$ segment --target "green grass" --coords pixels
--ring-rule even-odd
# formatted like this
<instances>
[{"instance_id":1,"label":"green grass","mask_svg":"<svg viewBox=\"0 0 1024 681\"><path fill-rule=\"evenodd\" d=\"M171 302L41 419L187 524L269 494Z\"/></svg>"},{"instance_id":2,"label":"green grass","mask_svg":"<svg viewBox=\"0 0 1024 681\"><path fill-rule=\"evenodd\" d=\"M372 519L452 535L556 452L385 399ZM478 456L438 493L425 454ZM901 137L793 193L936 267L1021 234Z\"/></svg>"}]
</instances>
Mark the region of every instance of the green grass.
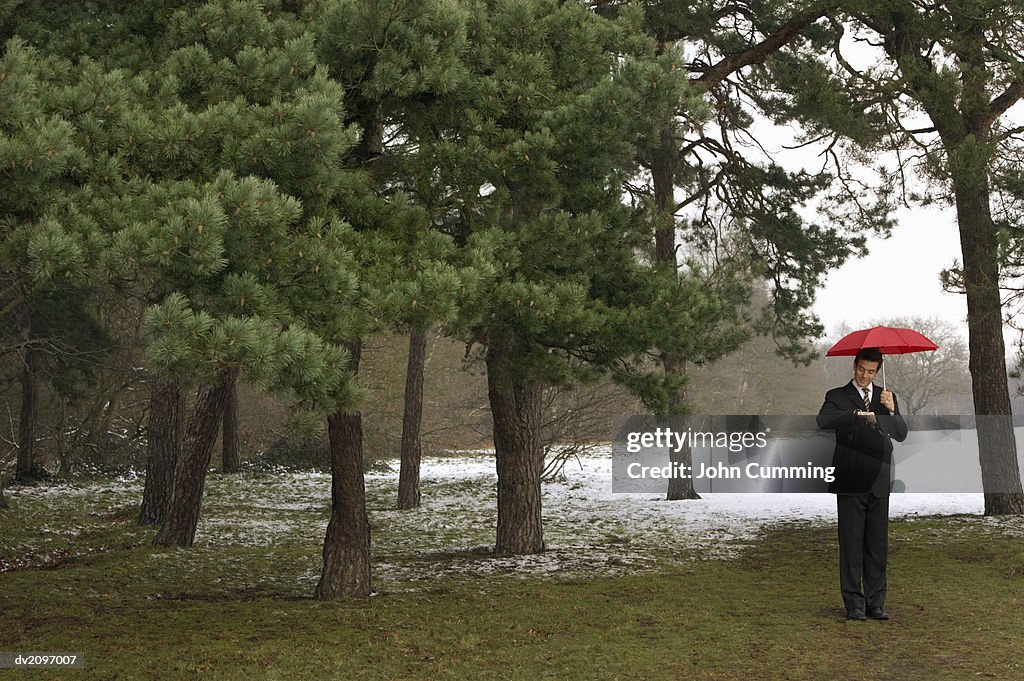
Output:
<instances>
[{"instance_id":1,"label":"green grass","mask_svg":"<svg viewBox=\"0 0 1024 681\"><path fill-rule=\"evenodd\" d=\"M147 544L153 530L135 528L133 508L117 492L49 498L14 497L14 507L0 514L0 558L9 562L0 577L0 651L84 652L85 670L0 671L0 678L180 679L794 679L1024 679L1020 642L1024 637L1024 554L1018 521L997 526L966 515L891 523L889 622L845 622L839 600L834 526L794 523L775 526L733 560L665 562L661 572L592 579L527 576L509 570L484 577L444 572L445 561L473 559L472 554L388 555L387 560L403 559L434 578L392 589L369 599L317 602L308 597L317 578L320 546L305 540L262 547L233 544L158 551ZM213 490L209 512L235 513L252 502L233 507Z\"/></svg>"}]
</instances>

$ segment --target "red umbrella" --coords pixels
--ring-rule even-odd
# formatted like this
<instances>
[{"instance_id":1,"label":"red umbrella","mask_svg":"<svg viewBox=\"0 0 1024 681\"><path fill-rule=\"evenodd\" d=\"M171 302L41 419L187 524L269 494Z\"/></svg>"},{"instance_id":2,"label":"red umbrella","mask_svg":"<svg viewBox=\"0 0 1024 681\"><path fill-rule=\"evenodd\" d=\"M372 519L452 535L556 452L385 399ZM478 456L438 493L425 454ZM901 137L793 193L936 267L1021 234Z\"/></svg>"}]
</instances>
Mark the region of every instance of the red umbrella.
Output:
<instances>
[{"instance_id":1,"label":"red umbrella","mask_svg":"<svg viewBox=\"0 0 1024 681\"><path fill-rule=\"evenodd\" d=\"M846 335L827 351L826 356L854 356L862 348L877 347L884 354L901 354L925 351L935 351L938 346L922 334L911 329L877 326L872 328L855 331ZM885 376L883 363L883 389L885 386Z\"/></svg>"}]
</instances>

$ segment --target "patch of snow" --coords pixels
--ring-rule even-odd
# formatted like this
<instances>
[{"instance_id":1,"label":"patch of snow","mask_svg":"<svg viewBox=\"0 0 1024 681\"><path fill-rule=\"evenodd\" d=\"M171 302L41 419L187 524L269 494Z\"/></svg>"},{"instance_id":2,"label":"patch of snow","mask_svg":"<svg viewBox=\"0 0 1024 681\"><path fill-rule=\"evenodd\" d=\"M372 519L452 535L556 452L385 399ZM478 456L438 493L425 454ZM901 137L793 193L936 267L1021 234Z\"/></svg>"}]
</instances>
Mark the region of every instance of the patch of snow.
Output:
<instances>
[{"instance_id":1,"label":"patch of snow","mask_svg":"<svg viewBox=\"0 0 1024 681\"><path fill-rule=\"evenodd\" d=\"M604 448L567 464L559 481L544 484L542 497L546 551L538 555L505 557L491 555L496 525L496 475L493 452L424 458L421 471L422 507L405 511L396 510L398 470L366 474L375 587L391 590L424 588L441 576L475 578L495 574L581 579L662 569L667 565L733 557L769 526L785 521L826 525L835 524L835 498L828 494L707 494L699 501L667 502L661 495L612 493L612 463L610 449ZM330 512L331 480L329 473L294 473L209 475L194 551L158 555L161 562L188 562L200 555L216 555L218 545L285 549L301 554L301 589L318 578L320 552ZM138 504L143 480L121 480L108 483L70 484L6 489L12 498L35 498L54 510L41 538L64 537L82 529L59 521L61 509L89 507L110 509ZM983 513L983 494L893 494L889 515L912 523L926 516ZM1024 518L987 519L975 519L997 531L1024 537Z\"/></svg>"}]
</instances>

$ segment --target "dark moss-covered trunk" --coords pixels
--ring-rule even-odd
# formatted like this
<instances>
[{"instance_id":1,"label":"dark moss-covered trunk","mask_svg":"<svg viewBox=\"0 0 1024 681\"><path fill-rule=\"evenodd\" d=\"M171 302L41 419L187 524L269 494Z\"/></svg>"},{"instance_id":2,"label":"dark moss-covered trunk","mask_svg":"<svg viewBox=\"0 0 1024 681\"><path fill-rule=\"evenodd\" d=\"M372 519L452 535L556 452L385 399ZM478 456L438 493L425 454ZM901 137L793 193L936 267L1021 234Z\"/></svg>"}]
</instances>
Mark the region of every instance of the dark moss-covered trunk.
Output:
<instances>
[{"instance_id":1,"label":"dark moss-covered trunk","mask_svg":"<svg viewBox=\"0 0 1024 681\"><path fill-rule=\"evenodd\" d=\"M323 600L346 596L368 596L371 592L370 531L367 513L363 465L363 433L361 412L340 409L328 417L332 480L331 513L323 548L323 565L320 580L315 590L315 598ZM361 353L361 342L350 343L351 360L350 371L357 376Z\"/></svg>"},{"instance_id":2,"label":"dark moss-covered trunk","mask_svg":"<svg viewBox=\"0 0 1024 681\"><path fill-rule=\"evenodd\" d=\"M154 546L192 546L200 515L202 496L206 477L220 424L223 417L228 392L238 373L238 368L228 368L220 372L215 383L204 388L200 393L186 427L180 453L176 462L170 502L164 521L154 540Z\"/></svg>"},{"instance_id":3,"label":"dark moss-covered trunk","mask_svg":"<svg viewBox=\"0 0 1024 681\"><path fill-rule=\"evenodd\" d=\"M152 383L148 427L148 452L145 484L138 522L141 525L158 525L164 522L170 502L176 462L178 458L184 429L185 395L177 381L156 379Z\"/></svg>"},{"instance_id":4,"label":"dark moss-covered trunk","mask_svg":"<svg viewBox=\"0 0 1024 681\"><path fill-rule=\"evenodd\" d=\"M514 341L510 338L491 338L486 357L489 402L492 414L497 474L497 534L495 551L499 554L534 554L544 551L541 493L541 477L543 470L544 456L540 433L543 399L543 385L521 375L513 361Z\"/></svg>"},{"instance_id":5,"label":"dark moss-covered trunk","mask_svg":"<svg viewBox=\"0 0 1024 681\"><path fill-rule=\"evenodd\" d=\"M1024 514L1024 501L1018 465L1006 368L1001 296L998 234L991 213L991 187L989 176L996 147L992 138L995 120L988 93L990 76L985 55L987 39L974 18L964 15L955 17L958 27L956 46L961 91L957 101L951 102L945 92L935 90L930 80L919 75L911 80L942 141L954 194L963 261L963 282L968 306L969 362L975 411L986 515ZM920 56L915 52L908 56L906 41L886 40L886 50L903 58L901 64L908 73L920 74ZM897 35L907 31L904 18L897 22Z\"/></svg>"},{"instance_id":6,"label":"dark moss-covered trunk","mask_svg":"<svg viewBox=\"0 0 1024 681\"><path fill-rule=\"evenodd\" d=\"M423 405L423 393L427 340L427 329L422 327L414 327L410 334L404 401L403 424L401 443L399 484L398 489L398 509L418 508L420 504L420 485L421 445L420 435Z\"/></svg>"},{"instance_id":7,"label":"dark moss-covered trunk","mask_svg":"<svg viewBox=\"0 0 1024 681\"><path fill-rule=\"evenodd\" d=\"M1022 492L1012 420L1005 360L996 232L991 216L988 183L954 185L963 259L963 274L967 297L970 362L972 390L977 421L979 452L985 501L985 515L1024 514L1024 492Z\"/></svg>"}]
</instances>

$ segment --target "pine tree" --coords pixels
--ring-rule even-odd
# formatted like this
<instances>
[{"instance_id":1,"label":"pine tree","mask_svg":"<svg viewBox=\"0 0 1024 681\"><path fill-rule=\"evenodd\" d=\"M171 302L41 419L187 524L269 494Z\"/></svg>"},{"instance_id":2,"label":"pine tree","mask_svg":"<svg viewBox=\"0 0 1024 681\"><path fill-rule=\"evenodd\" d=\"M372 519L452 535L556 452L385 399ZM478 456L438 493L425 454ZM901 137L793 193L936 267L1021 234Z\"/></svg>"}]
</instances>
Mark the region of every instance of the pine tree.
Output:
<instances>
[{"instance_id":1,"label":"pine tree","mask_svg":"<svg viewBox=\"0 0 1024 681\"><path fill-rule=\"evenodd\" d=\"M255 2L191 3L179 10L133 5L107 23L64 8L102 48L94 60L81 59L72 37L46 29L51 17L32 11L21 27L35 36L53 36L45 47L70 59L50 76L63 96L58 105L75 123L71 136L78 141L93 173L76 206L96 245L95 270L126 285L155 304L147 319L149 364L166 380L201 383L203 398L187 424L168 515L157 543L191 544L209 453L223 406L223 381L243 368L250 381L313 403L346 404L355 395L342 368L344 349L322 342L295 312L312 300L341 309L354 285L346 244L337 234L348 229L326 213L334 195L346 188L338 160L355 142L355 134L342 125L341 92L317 65L312 36L295 16ZM158 37L144 52L121 49L113 36L138 31Z\"/></svg>"},{"instance_id":2,"label":"pine tree","mask_svg":"<svg viewBox=\"0 0 1024 681\"><path fill-rule=\"evenodd\" d=\"M779 118L793 117L808 126L808 136L831 141L834 147L850 141L862 155L894 151L896 160L873 163L903 202L943 202L955 208L961 239L963 267L951 273L950 281L967 295L970 367L978 432L986 515L1024 514L1024 500L1012 426L1003 335L1004 312L1000 292L1001 254L1012 253L1019 195L1014 196L1021 143L1007 112L1024 96L1020 75L1024 63L1015 49L1005 48L1020 41L1023 5L979 0L958 0L934 5L906 2L841 3L825 24L773 64L774 89L765 89L760 97L774 108ZM850 61L844 53L844 36L878 49ZM914 169L933 186L922 193L908 190L904 178ZM830 60L821 59L822 52L831 52Z\"/></svg>"},{"instance_id":3,"label":"pine tree","mask_svg":"<svg viewBox=\"0 0 1024 681\"><path fill-rule=\"evenodd\" d=\"M402 73L382 66L370 88L344 93L319 65L310 28L333 16L311 3L301 19L278 3L214 2L179 4L180 10L154 5L67 9L53 19L32 2L20 28L54 53L76 62L88 51L96 62L81 61L93 75L73 83L69 106L95 100L111 103L99 115L91 109L79 111L88 155L104 160L108 177L125 179L119 190L89 197L88 210L107 249L96 262L134 284L155 305L146 318L149 363L166 380L201 382L201 399L186 428L185 445L177 461L171 507L156 542L188 544L193 540L205 470L226 383L241 368L253 382L330 413L336 453L361 438L353 408L358 397L351 379L359 364L361 336L384 321L368 310L388 307L412 289L394 288L396 267L385 267L396 252L408 263L401 239L422 230L424 212L397 195L394 181L374 170L381 117L367 104L402 97ZM338 568L360 576L352 585L318 590L322 596L369 591L368 534L364 503L351 492L361 486L360 448L344 450L334 484L352 516L332 523L325 546L325 576ZM340 73L363 73L369 67L342 44L341 56L331 66ZM352 305L356 290L352 253L367 271L378 271L359 287L361 314ZM335 536L346 537L353 526L355 553L337 560ZM413 38L404 51L430 49L433 38L415 38L409 27L395 26ZM82 27L85 40L60 35L53 22ZM443 266L431 275L436 290L444 290L452 280ZM121 38L136 40L146 36L146 49L125 49ZM394 96L372 92L373 87L393 81ZM346 173L343 164L354 161L362 173ZM89 91L100 83L117 96ZM346 97L352 100L351 114L342 107ZM348 5L334 14L344 19Z\"/></svg>"},{"instance_id":4,"label":"pine tree","mask_svg":"<svg viewBox=\"0 0 1024 681\"><path fill-rule=\"evenodd\" d=\"M74 129L61 112L62 90L49 88L45 77L50 66L45 57L14 38L5 45L0 64L0 179L6 188L0 199L0 273L4 282L0 320L4 325L4 335L17 344L22 390L16 477L24 481L35 475L35 450L39 395L48 354L54 360L48 364L69 366L79 344L89 341L86 331L92 322L82 301L81 286L89 278L89 256L97 251L87 223L77 217L76 196L89 173L89 162L74 136ZM56 368L49 375L60 376Z\"/></svg>"},{"instance_id":5,"label":"pine tree","mask_svg":"<svg viewBox=\"0 0 1024 681\"><path fill-rule=\"evenodd\" d=\"M534 553L544 549L540 496L543 457L539 429L543 389L550 385L567 385L610 371L643 393L651 403L665 403L666 383L643 371L645 352L652 347L677 348L694 339L689 334L710 324L728 345L736 335L722 314L736 289L709 290L694 270L678 276L656 264L649 239L649 215L642 205L634 208L622 204L623 181L634 173L637 147L680 102L686 87L683 71L670 56L655 56L655 44L640 33L641 14L623 11L615 20L602 19L575 2L478 3L471 26L470 78L458 95L464 108L450 124L455 134L435 144L433 152L444 163L445 177L457 191L462 220L456 242L485 237L496 243L497 273L462 310L461 333L467 342L484 345L498 469L497 553Z\"/></svg>"},{"instance_id":6,"label":"pine tree","mask_svg":"<svg viewBox=\"0 0 1024 681\"><path fill-rule=\"evenodd\" d=\"M209 369L220 378L205 389L199 405L213 408L212 422L219 423L234 379L232 365L246 367L254 381L293 391L312 402L348 405L352 393L341 365L342 348L332 349L301 327L310 322L310 303L343 307L354 280L346 271L345 244L334 234L341 228L325 224L325 212L345 179L336 164L355 138L342 124L341 93L317 64L312 35L302 31L302 24L286 13L271 15L253 3L210 3L187 15L178 13L172 29L192 46L174 50L167 62L168 71L178 74L177 93L182 102L165 113L180 122L182 145L174 147L177 169L187 168L199 178L217 172L217 196L229 201L221 234L211 229L208 243L215 249L223 242L223 255L211 251L206 259L211 269L209 284L193 289L174 286L215 314L214 337L220 318L239 335L232 341L248 352L232 361L232 351L219 355L219 364ZM179 470L189 480L204 473L216 428L192 428L198 449L194 457L183 451L192 471ZM190 543L195 524L191 513L179 530L158 534L157 542ZM181 501L183 509L196 507L201 485L181 483L188 492ZM271 179L276 185L225 175L221 168ZM282 348L282 323L299 344ZM161 352L174 353L179 348L169 344ZM175 474L175 497L181 475ZM337 402L329 397L336 388Z\"/></svg>"},{"instance_id":7,"label":"pine tree","mask_svg":"<svg viewBox=\"0 0 1024 681\"><path fill-rule=\"evenodd\" d=\"M362 314L350 315L346 336L327 333L329 338L348 342L351 372L356 375L363 348L362 340L368 333L386 326L407 325L415 329L454 316L456 297L466 282L449 260L454 252L450 239L432 228L429 210L415 184L416 173L430 172L418 152L418 137L430 116L436 91L450 87L459 69L459 53L464 43L464 13L457 4L435 1L330 0L311 4L307 11L318 31L318 52L345 92L346 123L360 131L360 141L348 158L350 165L363 171L363 193L340 197L333 206L355 229L352 247L361 272L360 293ZM369 593L369 527L366 517L362 471L363 446L361 413L341 408L328 418L332 460L332 513L324 549L324 568L315 594L321 598Z\"/></svg>"},{"instance_id":8,"label":"pine tree","mask_svg":"<svg viewBox=\"0 0 1024 681\"><path fill-rule=\"evenodd\" d=\"M731 324L738 335L769 334L783 357L805 364L813 355L806 342L823 331L810 311L821 275L861 249L864 239L839 227L885 228L884 213L874 209L840 219L834 214L817 224L806 221L795 208L818 196L833 213L842 210L841 202L824 196L833 178L824 173L786 172L771 160L762 160L746 151L747 141L759 143L753 125L758 99L747 94L763 85L757 74L778 51L797 39L825 14L826 6L813 3L770 2L756 6L715 1L704 3L655 2L646 4L645 32L657 41L658 53L685 53L690 96L685 105L669 113L656 132L644 141L639 156L647 173L631 184L631 194L652 206L656 260L666 268L686 271L698 260L708 285L754 287L766 281L770 298L757 314L742 323L736 309L723 308L720 323ZM692 345L679 351L657 347L667 386L666 414L686 414L694 409L687 393L688 367L707 364L736 349L737 336L722 344L716 336L718 324L710 323L707 337L694 336ZM697 499L691 480L675 478L669 484L668 499ZM613 1L599 3L596 11L613 16L629 5ZM748 295L732 296L733 305L747 308L752 303ZM690 465L688 449L673 454L681 465ZM732 275L721 278L714 273L720 268ZM764 116L774 115L770 107L763 108Z\"/></svg>"}]
</instances>

